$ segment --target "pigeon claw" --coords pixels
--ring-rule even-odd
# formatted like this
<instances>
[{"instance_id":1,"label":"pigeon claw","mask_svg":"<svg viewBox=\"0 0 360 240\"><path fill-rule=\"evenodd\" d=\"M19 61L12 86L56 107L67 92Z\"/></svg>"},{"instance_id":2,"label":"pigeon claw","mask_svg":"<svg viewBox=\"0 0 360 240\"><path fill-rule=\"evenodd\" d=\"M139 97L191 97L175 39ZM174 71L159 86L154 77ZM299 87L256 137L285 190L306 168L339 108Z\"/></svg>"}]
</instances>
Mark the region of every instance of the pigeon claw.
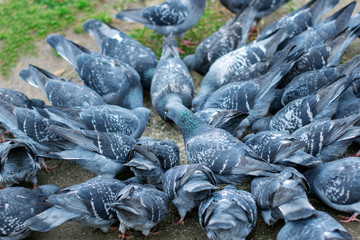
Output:
<instances>
[{"instance_id":1,"label":"pigeon claw","mask_svg":"<svg viewBox=\"0 0 360 240\"><path fill-rule=\"evenodd\" d=\"M360 222L360 219L359 219L356 217L360 214L358 213L354 213L352 216L348 217L339 215L339 217L345 219L340 221L343 223L356 222Z\"/></svg>"},{"instance_id":2,"label":"pigeon claw","mask_svg":"<svg viewBox=\"0 0 360 240\"><path fill-rule=\"evenodd\" d=\"M180 225L185 226L184 217L180 218L181 219L177 222L174 222L171 224L176 225Z\"/></svg>"},{"instance_id":3,"label":"pigeon claw","mask_svg":"<svg viewBox=\"0 0 360 240\"><path fill-rule=\"evenodd\" d=\"M132 235L128 235L128 233L123 233L121 234L117 235L120 237L121 237L122 240L126 239L130 239L135 237Z\"/></svg>"},{"instance_id":4,"label":"pigeon claw","mask_svg":"<svg viewBox=\"0 0 360 240\"><path fill-rule=\"evenodd\" d=\"M42 169L43 167L44 169L47 173L50 173L50 170L54 169L58 167L57 165L52 166L48 166L43 159L41 160L40 161L42 165Z\"/></svg>"},{"instance_id":5,"label":"pigeon claw","mask_svg":"<svg viewBox=\"0 0 360 240\"><path fill-rule=\"evenodd\" d=\"M198 43L190 40L192 40L192 38L191 38L187 40L181 39L181 44L186 46L189 47L191 46L189 45L194 45Z\"/></svg>"}]
</instances>

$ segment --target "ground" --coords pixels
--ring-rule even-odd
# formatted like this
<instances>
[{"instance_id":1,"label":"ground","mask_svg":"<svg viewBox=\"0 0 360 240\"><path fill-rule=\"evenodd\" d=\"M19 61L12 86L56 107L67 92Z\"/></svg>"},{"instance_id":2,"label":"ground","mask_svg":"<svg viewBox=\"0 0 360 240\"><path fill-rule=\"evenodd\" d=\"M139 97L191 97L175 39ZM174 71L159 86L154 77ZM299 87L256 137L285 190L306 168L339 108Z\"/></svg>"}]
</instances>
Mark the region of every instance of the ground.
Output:
<instances>
[{"instance_id":1,"label":"ground","mask_svg":"<svg viewBox=\"0 0 360 240\"><path fill-rule=\"evenodd\" d=\"M7 80L0 76L0 87L6 87L18 90L23 92L31 98L38 98L45 100L43 94L37 89L22 81L18 75L19 71L28 67L28 64L33 64L62 77L81 83L74 71L68 63L56 54L44 40L39 40L37 43L38 54L35 56L24 56L13 69ZM187 215L185 222L185 226L175 226L170 223L177 221L179 217L175 207L169 203L169 210L165 218L158 226L157 230L161 230L161 233L150 238L159 240L172 239L178 240L191 239L208 239L198 223L198 218L196 209ZM51 160L47 162L50 165L58 164L58 167L50 173L41 170L38 175L39 184L57 184L61 189L76 184L83 182L95 176L93 173L89 172L70 162ZM103 233L101 230L89 228L73 222L68 222L46 233L33 233L29 239L94 239L119 239L117 232ZM143 136L149 136L155 139L173 139L181 149L181 160L182 164L187 162L185 154L183 140L180 132L175 125L163 122L152 107L149 94L148 92L144 92L144 105L152 110L151 119ZM276 239L277 233L285 223L281 221L270 227L266 225L259 214L257 224L248 238L260 240L271 239ZM76 34L70 28L61 33L66 37L87 48L94 50L98 50L96 45L94 39L86 34ZM354 238L360 240L360 223L347 223L343 225ZM356 40L345 52L345 60L350 58L360 53L360 41ZM316 209L325 211L331 214L337 220L341 220L337 215L342 213L330 209L315 199L310 200L314 205ZM125 31L130 28L139 25L116 21L112 24L119 29ZM265 18L262 24L270 22L278 18L287 10L282 8L270 17ZM192 74L197 93L202 77L196 73L192 73ZM146 239L140 232L130 231L135 237L132 239ZM342 0L335 10L351 2L348 0ZM300 7L306 1L302 0L297 0L294 4L295 7ZM238 187L249 191L249 183L244 183ZM146 5L150 5L156 1L146 1ZM357 6L355 13L360 10L360 6ZM119 176L119 178L126 178L126 176Z\"/></svg>"}]
</instances>

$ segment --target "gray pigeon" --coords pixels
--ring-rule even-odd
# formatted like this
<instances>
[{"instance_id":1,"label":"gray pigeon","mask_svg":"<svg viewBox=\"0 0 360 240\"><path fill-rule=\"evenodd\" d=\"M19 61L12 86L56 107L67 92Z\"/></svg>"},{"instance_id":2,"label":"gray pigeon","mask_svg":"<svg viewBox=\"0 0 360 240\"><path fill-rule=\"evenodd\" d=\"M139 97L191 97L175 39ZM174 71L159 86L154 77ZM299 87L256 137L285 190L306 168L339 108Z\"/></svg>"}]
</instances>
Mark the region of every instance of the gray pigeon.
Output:
<instances>
[{"instance_id":1,"label":"gray pigeon","mask_svg":"<svg viewBox=\"0 0 360 240\"><path fill-rule=\"evenodd\" d=\"M246 7L249 5L253 5L255 7L256 11L256 19L260 19L265 16L270 14L289 1L290 0L236 0L220 0L221 4L224 6L229 10L234 13L243 12L241 11L246 11Z\"/></svg>"},{"instance_id":2,"label":"gray pigeon","mask_svg":"<svg viewBox=\"0 0 360 240\"><path fill-rule=\"evenodd\" d=\"M141 78L141 82L144 89L150 89L151 83L157 63L157 59L155 55L152 50L144 46L129 36L117 29L99 21L95 19L90 19L83 24L83 28L93 37L94 37L101 52L103 54L126 63L133 67L139 74Z\"/></svg>"},{"instance_id":3,"label":"gray pigeon","mask_svg":"<svg viewBox=\"0 0 360 240\"><path fill-rule=\"evenodd\" d=\"M141 179L146 183L154 185L162 190L162 177L165 172L169 169L175 166L179 165L180 159L179 153L179 149L175 142L171 140L155 140L148 137L144 137L137 140L137 144L135 144L133 148L129 154L129 162L123 165L129 167L134 172L135 176Z\"/></svg>"},{"instance_id":4,"label":"gray pigeon","mask_svg":"<svg viewBox=\"0 0 360 240\"><path fill-rule=\"evenodd\" d=\"M143 24L148 28L152 29L158 33L168 35L172 35L176 37L182 38L186 31L193 27L196 24L203 14L205 9L206 4L206 0L167 0L160 4L144 8L136 9L132 9L126 10L119 12L114 16L117 18L126 21L137 22Z\"/></svg>"},{"instance_id":5,"label":"gray pigeon","mask_svg":"<svg viewBox=\"0 0 360 240\"><path fill-rule=\"evenodd\" d=\"M349 240L353 239L342 225L334 219L328 214L324 212L314 210L313 215L305 219L301 219L292 221L287 221L284 227L280 231L277 236L277 240L333 240Z\"/></svg>"},{"instance_id":6,"label":"gray pigeon","mask_svg":"<svg viewBox=\"0 0 360 240\"><path fill-rule=\"evenodd\" d=\"M169 198L178 210L180 216L180 220L176 224L184 224L184 219L187 213L200 204L204 200L208 198L211 194L217 188L216 183L217 185L216 179L212 171L207 167L202 164L192 164L188 165L183 165L174 167L165 172L162 179L164 192L168 195Z\"/></svg>"},{"instance_id":7,"label":"gray pigeon","mask_svg":"<svg viewBox=\"0 0 360 240\"><path fill-rule=\"evenodd\" d=\"M360 187L360 182L358 181L360 177L360 158L353 157L349 157L329 162L324 164L312 170L308 171L304 174L310 184L311 194L319 199L330 207L343 212L354 213L353 215L342 222L346 222L355 221L360 222L360 220L355 217L360 214L360 192L358 191Z\"/></svg>"},{"instance_id":8,"label":"gray pigeon","mask_svg":"<svg viewBox=\"0 0 360 240\"><path fill-rule=\"evenodd\" d=\"M197 95L193 100L192 105L195 111L201 110L206 100L211 94L222 86L228 83L246 81L260 76L267 72L273 65L280 66L285 61L289 51L285 50L278 54L275 54L279 43L284 36L284 32L280 31L269 38L259 41L254 41L244 46L230 52L217 59L211 66L201 83L199 91ZM271 62L267 62L266 60L270 60L271 57ZM291 49L291 45L287 48Z\"/></svg>"},{"instance_id":9,"label":"gray pigeon","mask_svg":"<svg viewBox=\"0 0 360 240\"><path fill-rule=\"evenodd\" d=\"M29 219L24 224L32 230L42 232L46 232L69 220L76 221L88 226L99 228L106 233L112 225L118 221L116 212L107 204L114 203L119 193L126 185L122 182L118 180L101 176L98 176L83 183L68 187L55 194L48 197L47 202L53 205L51 208Z\"/></svg>"},{"instance_id":10,"label":"gray pigeon","mask_svg":"<svg viewBox=\"0 0 360 240\"><path fill-rule=\"evenodd\" d=\"M133 228L141 231L145 236L157 234L151 231L164 217L167 211L168 205L168 198L167 194L157 189L152 185L129 184L120 191L117 194L115 201L106 205L108 207L116 211L120 224L119 229L122 234L122 237L126 237L125 233L127 228Z\"/></svg>"},{"instance_id":11,"label":"gray pigeon","mask_svg":"<svg viewBox=\"0 0 360 240\"><path fill-rule=\"evenodd\" d=\"M37 183L36 173L40 170L39 158L35 155L37 155L37 151L31 143L24 140L18 139L13 139L6 142L0 144L0 183L5 183L6 186L10 186L14 184L18 184L22 181L31 182L35 187Z\"/></svg>"},{"instance_id":12,"label":"gray pigeon","mask_svg":"<svg viewBox=\"0 0 360 240\"><path fill-rule=\"evenodd\" d=\"M179 56L179 53L176 47L177 43L175 39L171 38L165 38L163 45L162 55L158 64L152 81L150 94L152 103L155 109L162 119L164 119L165 108L168 103L175 102L181 103L187 107L191 107L192 99L194 95L194 85L190 74L187 68Z\"/></svg>"},{"instance_id":13,"label":"gray pigeon","mask_svg":"<svg viewBox=\"0 0 360 240\"><path fill-rule=\"evenodd\" d=\"M274 174L273 176L258 178L254 178L251 183L251 192L256 200L257 205L260 210L265 221L269 225L274 224L277 220L285 218L286 221L291 220L295 220L307 218L313 214L314 209L307 199L307 192L309 191L309 187L305 177L294 168L286 168L278 174Z\"/></svg>"},{"instance_id":14,"label":"gray pigeon","mask_svg":"<svg viewBox=\"0 0 360 240\"><path fill-rule=\"evenodd\" d=\"M186 56L183 61L187 66L190 70L194 70L200 74L205 75L208 71L210 67L217 59L225 54L238 48L244 45L248 37L248 33L251 26L254 20L255 14L255 10L251 6L242 12L237 14L233 19L231 19L224 25L198 45L196 49L194 54Z\"/></svg>"},{"instance_id":15,"label":"gray pigeon","mask_svg":"<svg viewBox=\"0 0 360 240\"><path fill-rule=\"evenodd\" d=\"M332 83L338 79L342 75L351 75L355 70L359 72L358 66L359 68L360 55L359 55L342 64L335 67L326 67L319 69L308 71L297 76L288 84L285 86L284 91L281 97L281 102L283 106L296 99L307 96L317 91L324 86Z\"/></svg>"},{"instance_id":16,"label":"gray pigeon","mask_svg":"<svg viewBox=\"0 0 360 240\"><path fill-rule=\"evenodd\" d=\"M89 50L71 41L60 35L52 34L46 38L46 41L66 60L70 63L86 86L90 87L102 96L107 104L111 104L118 105L123 107L132 109L143 106L143 100L142 87L140 81L140 77L136 70L126 63Z\"/></svg>"},{"instance_id":17,"label":"gray pigeon","mask_svg":"<svg viewBox=\"0 0 360 240\"><path fill-rule=\"evenodd\" d=\"M223 129L234 135L236 134L236 130L241 122L249 115L246 113L242 113L241 111L230 109L231 110L216 108L206 108L208 109L201 110L194 113L194 115L204 121L204 122L209 124L215 127Z\"/></svg>"},{"instance_id":18,"label":"gray pigeon","mask_svg":"<svg viewBox=\"0 0 360 240\"><path fill-rule=\"evenodd\" d=\"M45 104L42 100L36 99L30 99L23 93L12 89L6 88L0 88L0 100L11 104L17 107L29 108L36 107L42 108Z\"/></svg>"},{"instance_id":19,"label":"gray pigeon","mask_svg":"<svg viewBox=\"0 0 360 240\"><path fill-rule=\"evenodd\" d=\"M202 202L199 207L199 213L198 211L200 225L206 233L209 239L213 240L234 239L245 240L245 239L255 226L257 219L257 209L254 197L249 193L245 191L237 190L235 186L231 185L227 185L223 190L215 192L207 199Z\"/></svg>"},{"instance_id":20,"label":"gray pigeon","mask_svg":"<svg viewBox=\"0 0 360 240\"><path fill-rule=\"evenodd\" d=\"M305 142L298 140L285 133L277 131L265 131L255 134L250 134L246 136L243 140L247 146L248 146L257 154L262 158L268 161L269 163L278 164L290 167L300 167L310 169L322 164L320 160L305 152L307 145Z\"/></svg>"},{"instance_id":21,"label":"gray pigeon","mask_svg":"<svg viewBox=\"0 0 360 240\"><path fill-rule=\"evenodd\" d=\"M235 137L241 137L248 126L249 126L256 120L265 116L268 112L269 107L275 96L274 95L276 86L292 67L293 63L284 63L281 67L271 70L265 74L253 80L231 83L224 85L211 94L203 106L204 109L211 108L231 109L238 110L249 115L239 124Z\"/></svg>"},{"instance_id":22,"label":"gray pigeon","mask_svg":"<svg viewBox=\"0 0 360 240\"><path fill-rule=\"evenodd\" d=\"M50 112L61 117L58 121L64 122L72 126L76 129L85 129L108 133L116 132L125 134L138 139L143 134L150 117L150 109L143 107L139 107L131 110L114 105L102 105L100 106L93 106L73 108L61 108L46 106L46 109ZM56 116L50 115L54 118Z\"/></svg>"},{"instance_id":23,"label":"gray pigeon","mask_svg":"<svg viewBox=\"0 0 360 240\"><path fill-rule=\"evenodd\" d=\"M282 41L283 45L287 44L293 38L300 33L305 31L309 28L315 26L317 22L322 16L336 5L338 4L339 0L312 0L304 5L304 6L296 10L274 22L269 24L262 29L257 36L256 40L261 40L266 38L270 36L280 29L286 28L287 34L288 32L288 37Z\"/></svg>"},{"instance_id":24,"label":"gray pigeon","mask_svg":"<svg viewBox=\"0 0 360 240\"><path fill-rule=\"evenodd\" d=\"M290 134L297 129L314 121L331 119L337 108L339 102L339 98L342 94L355 78L355 76L346 76L342 75L333 83L320 89L319 91L305 97L293 100L275 114L272 118L269 124L269 129L276 130Z\"/></svg>"},{"instance_id":25,"label":"gray pigeon","mask_svg":"<svg viewBox=\"0 0 360 240\"><path fill-rule=\"evenodd\" d=\"M33 65L29 65L29 69L20 71L19 75L23 80L36 87L40 89L45 95L48 99L52 105L65 107L80 106L102 105L107 104L102 97L96 92L90 88L86 86L80 85L69 80L61 78Z\"/></svg>"},{"instance_id":26,"label":"gray pigeon","mask_svg":"<svg viewBox=\"0 0 360 240\"><path fill-rule=\"evenodd\" d=\"M45 153L51 151L59 151L73 146L73 145L58 135L54 133L49 130L50 125L56 125L64 127L68 127L67 125L61 122L56 121L50 118L44 110L40 109L35 110L26 108L19 107L15 107L15 106L6 102L0 101L0 121L3 126L16 137L26 141L32 144L36 148L39 153Z\"/></svg>"},{"instance_id":27,"label":"gray pigeon","mask_svg":"<svg viewBox=\"0 0 360 240\"><path fill-rule=\"evenodd\" d=\"M307 143L307 148L306 152L316 157L324 162L332 161L336 159L344 153L348 147L354 140L356 138L360 136L360 127L353 125L359 121L360 115L353 115L348 117L340 119L334 120L330 120L316 121L301 128L293 132L291 136Z\"/></svg>"},{"instance_id":28,"label":"gray pigeon","mask_svg":"<svg viewBox=\"0 0 360 240\"><path fill-rule=\"evenodd\" d=\"M31 234L31 230L24 224L25 221L44 211L50 207L43 203L47 197L59 191L58 187L54 185L43 185L31 190L26 188L20 187L12 187L4 189L0 189L0 238L2 239L15 240L27 238Z\"/></svg>"},{"instance_id":29,"label":"gray pigeon","mask_svg":"<svg viewBox=\"0 0 360 240\"><path fill-rule=\"evenodd\" d=\"M245 179L250 176L261 176L269 174L269 172L277 171L277 166L273 166L268 163L256 155L249 147L225 130L217 128L206 123L194 116L190 110L178 103L173 103L168 105L166 116L175 122L179 128L183 136L185 145L185 149L188 161L192 164L202 163L213 171L218 181L222 183L230 183L235 184Z\"/></svg>"}]
</instances>

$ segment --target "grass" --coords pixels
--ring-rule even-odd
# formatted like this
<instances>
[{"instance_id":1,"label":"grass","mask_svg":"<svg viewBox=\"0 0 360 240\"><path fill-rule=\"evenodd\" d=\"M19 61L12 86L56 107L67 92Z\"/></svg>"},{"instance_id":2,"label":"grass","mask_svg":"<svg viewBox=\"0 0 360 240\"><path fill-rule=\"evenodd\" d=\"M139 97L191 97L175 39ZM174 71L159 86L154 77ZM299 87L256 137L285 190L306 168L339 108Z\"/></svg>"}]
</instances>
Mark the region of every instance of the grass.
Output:
<instances>
[{"instance_id":1,"label":"grass","mask_svg":"<svg viewBox=\"0 0 360 240\"><path fill-rule=\"evenodd\" d=\"M98 1L90 0L34 0L30 1L26 0L5 0L0 5L0 66L1 75L6 76L10 73L11 68L15 66L17 61L22 55L29 54L35 54L36 50L34 44L36 40L45 38L49 34L57 31L61 31L71 25L75 25L74 29L84 21L89 18L96 18L105 22L110 22L112 18L108 13L107 9L99 11L95 11ZM81 17L73 17L81 14Z\"/></svg>"},{"instance_id":2,"label":"grass","mask_svg":"<svg viewBox=\"0 0 360 240\"><path fill-rule=\"evenodd\" d=\"M74 32L79 33L83 33L82 23L88 19L95 18L107 23L112 21L112 14L109 9L114 9L118 11L125 9L129 3L134 2L138 0L103 0L101 1L91 0L5 0L0 2L0 73L5 77L9 75L11 68L15 66L20 57L26 54L36 54L35 40L43 39L51 33L60 32L69 27L72 27ZM204 14L198 23L185 35L185 39L191 39L199 43L225 23L228 18L218 0L209 0ZM128 34L135 39L154 50L158 57L161 55L162 36L144 27L129 30ZM194 52L196 45L189 47L183 46L184 54L190 54Z\"/></svg>"},{"instance_id":3,"label":"grass","mask_svg":"<svg viewBox=\"0 0 360 240\"><path fill-rule=\"evenodd\" d=\"M190 39L199 43L223 25L229 18L226 14L224 9L218 0L207 1L207 6L204 14L196 25L185 34L184 39ZM146 28L147 27L139 27L131 30L126 33L138 41L145 46L151 48L158 57L160 57L162 48L163 36L158 34L154 31ZM197 44L189 47L185 46L182 46L182 50L186 53L182 55L185 55L191 54L195 51Z\"/></svg>"}]
</instances>

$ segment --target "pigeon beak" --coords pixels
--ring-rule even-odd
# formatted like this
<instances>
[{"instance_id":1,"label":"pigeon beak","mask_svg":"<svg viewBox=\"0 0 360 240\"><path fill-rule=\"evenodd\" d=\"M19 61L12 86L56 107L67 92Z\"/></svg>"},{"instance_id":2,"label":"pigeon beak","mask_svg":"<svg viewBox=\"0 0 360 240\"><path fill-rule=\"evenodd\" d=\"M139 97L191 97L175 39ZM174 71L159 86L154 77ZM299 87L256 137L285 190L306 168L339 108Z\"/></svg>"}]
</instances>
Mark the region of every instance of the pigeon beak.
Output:
<instances>
[{"instance_id":1,"label":"pigeon beak","mask_svg":"<svg viewBox=\"0 0 360 240\"><path fill-rule=\"evenodd\" d=\"M164 120L167 121L168 119L167 115L167 111L165 111L164 116Z\"/></svg>"}]
</instances>

